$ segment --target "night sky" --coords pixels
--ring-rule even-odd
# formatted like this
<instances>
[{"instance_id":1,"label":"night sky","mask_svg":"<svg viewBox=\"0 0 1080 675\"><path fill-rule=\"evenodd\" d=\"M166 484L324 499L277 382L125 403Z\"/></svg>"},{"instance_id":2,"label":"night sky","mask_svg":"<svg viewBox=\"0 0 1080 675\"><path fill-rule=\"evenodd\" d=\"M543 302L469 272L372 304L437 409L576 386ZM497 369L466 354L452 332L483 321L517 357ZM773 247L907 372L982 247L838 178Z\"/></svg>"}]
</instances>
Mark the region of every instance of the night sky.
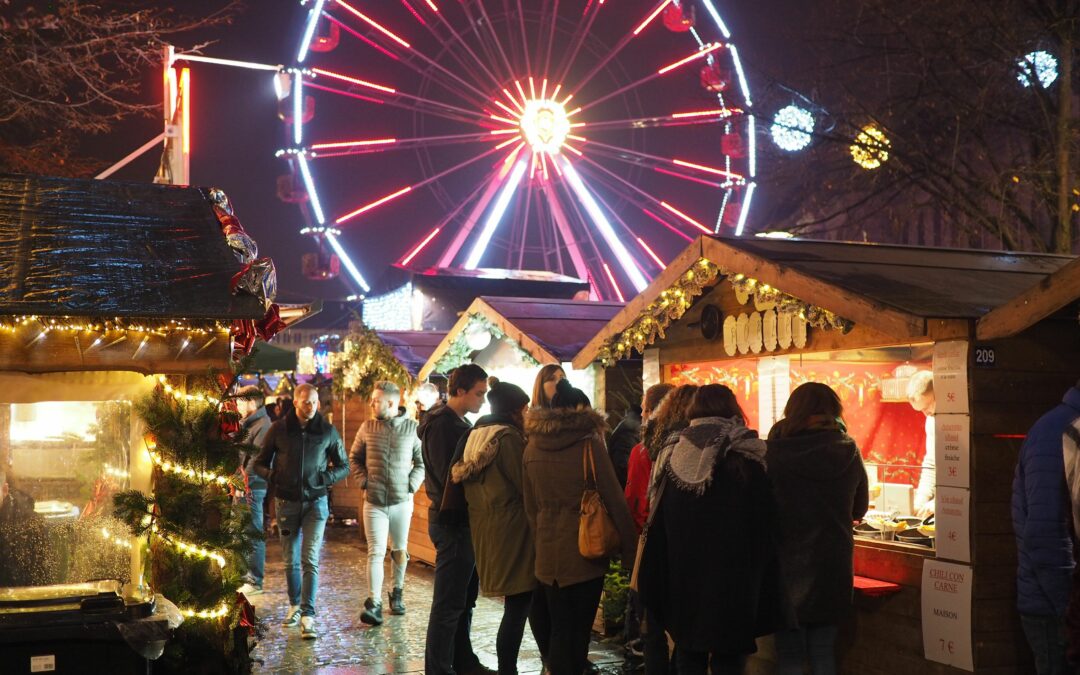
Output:
<instances>
[{"instance_id":1,"label":"night sky","mask_svg":"<svg viewBox=\"0 0 1080 675\"><path fill-rule=\"evenodd\" d=\"M304 222L296 205L282 203L275 194L277 176L288 171L285 161L273 157L276 150L289 145L285 127L279 119L270 73L197 64L193 65L192 184L225 188L245 228L258 240L261 255L270 255L277 264L282 302L341 297L352 292L340 281L314 282L303 277L300 254L316 250L313 241L297 232ZM721 0L717 3L743 58L756 106L770 110L792 101L779 84L796 84L808 67L801 31L816 17L812 4L790 0L759 0L751 4ZM307 9L286 0L251 0L232 26L208 36L218 40L203 54L272 64L289 63L294 56ZM396 207L394 223L384 222L382 227L358 226L346 230L343 239L370 283L376 286L383 270L432 228L441 208L428 193L418 193ZM139 120L127 123L108 139L99 139L91 145L105 161L115 161L160 131L157 120ZM347 204L385 193L384 171L361 176L344 168L319 183L349 183L358 185L358 196L331 194L323 199L341 202L327 211L341 212ZM356 115L357 137L364 137L362 112L332 108L324 96L317 98L316 121L328 126L347 129ZM153 152L114 175L121 180L146 180L156 170L157 152ZM772 156L767 147L767 132L759 121L760 173L767 174ZM633 5L635 14L653 3L636 0L609 0L607 11L618 11L620 5ZM684 246L679 239L657 243L661 257L669 258ZM413 153L406 159L387 161L386 173L407 172L404 162L417 163ZM158 96L158 74L148 74L146 98ZM184 4L185 11L215 4L203 0ZM354 49L327 58L353 58ZM357 68L344 62L339 70L356 72ZM405 176L394 183L408 183L416 177ZM756 199L768 200L768 191L760 191ZM761 227L752 214L749 228ZM540 4L539 0L524 0L526 7ZM342 35L343 46L353 38ZM357 6L373 5L357 0Z\"/></svg>"}]
</instances>

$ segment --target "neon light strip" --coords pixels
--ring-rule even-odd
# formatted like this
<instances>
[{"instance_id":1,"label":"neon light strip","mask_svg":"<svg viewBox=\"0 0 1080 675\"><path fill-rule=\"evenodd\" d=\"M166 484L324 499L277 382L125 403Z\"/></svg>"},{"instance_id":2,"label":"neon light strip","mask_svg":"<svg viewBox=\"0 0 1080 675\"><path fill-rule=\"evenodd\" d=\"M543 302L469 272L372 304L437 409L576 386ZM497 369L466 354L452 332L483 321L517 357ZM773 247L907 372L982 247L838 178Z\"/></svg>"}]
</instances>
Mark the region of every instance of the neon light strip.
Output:
<instances>
[{"instance_id":1,"label":"neon light strip","mask_svg":"<svg viewBox=\"0 0 1080 675\"><path fill-rule=\"evenodd\" d=\"M366 87L389 93L396 93L396 89L389 87L373 83L341 74L328 71L318 68L313 68L312 71L318 74Z\"/></svg>"},{"instance_id":2,"label":"neon light strip","mask_svg":"<svg viewBox=\"0 0 1080 675\"><path fill-rule=\"evenodd\" d=\"M396 42L407 49L411 49L411 45L407 42L380 24L353 7L341 0L336 0L337 4L341 6L353 14L357 17Z\"/></svg>"},{"instance_id":3,"label":"neon light strip","mask_svg":"<svg viewBox=\"0 0 1080 675\"><path fill-rule=\"evenodd\" d=\"M749 183L745 198L743 201L742 208L735 232L735 236L741 236L746 223L752 198L756 187L756 183Z\"/></svg>"},{"instance_id":4,"label":"neon light strip","mask_svg":"<svg viewBox=\"0 0 1080 675\"><path fill-rule=\"evenodd\" d=\"M524 90L519 80L514 80L514 83L517 89L521 96L521 100L524 102L529 99L525 94Z\"/></svg>"},{"instance_id":5,"label":"neon light strip","mask_svg":"<svg viewBox=\"0 0 1080 675\"><path fill-rule=\"evenodd\" d=\"M509 114L516 117L521 114L512 110L507 106L500 101L496 100L492 100L495 104L504 110Z\"/></svg>"},{"instance_id":6,"label":"neon light strip","mask_svg":"<svg viewBox=\"0 0 1080 675\"><path fill-rule=\"evenodd\" d=\"M192 54L178 54L173 57L172 62L180 61L199 62L258 70L275 71L280 70L281 66L235 60L201 56Z\"/></svg>"},{"instance_id":7,"label":"neon light strip","mask_svg":"<svg viewBox=\"0 0 1080 675\"><path fill-rule=\"evenodd\" d=\"M321 16L323 7L325 0L316 0L315 5L309 13L307 25L305 29L297 57L297 62L302 63L306 57L319 20Z\"/></svg>"},{"instance_id":8,"label":"neon light strip","mask_svg":"<svg viewBox=\"0 0 1080 675\"><path fill-rule=\"evenodd\" d=\"M365 140L324 143L311 145L310 149L315 150L337 148L365 146L379 145L396 143L398 139L392 138L383 139Z\"/></svg>"},{"instance_id":9,"label":"neon light strip","mask_svg":"<svg viewBox=\"0 0 1080 675\"><path fill-rule=\"evenodd\" d=\"M180 85L182 93L181 105L182 109L183 154L190 155L190 105L191 101L190 68L183 68L181 71Z\"/></svg>"},{"instance_id":10,"label":"neon light strip","mask_svg":"<svg viewBox=\"0 0 1080 675\"><path fill-rule=\"evenodd\" d=\"M426 0L426 4L435 12L439 12L439 9L433 1L434 0Z\"/></svg>"},{"instance_id":11,"label":"neon light strip","mask_svg":"<svg viewBox=\"0 0 1080 675\"><path fill-rule=\"evenodd\" d=\"M712 231L707 228L699 222L664 201L660 201L660 206L683 219L685 221L696 227L700 230L707 234L712 234Z\"/></svg>"},{"instance_id":12,"label":"neon light strip","mask_svg":"<svg viewBox=\"0 0 1080 675\"><path fill-rule=\"evenodd\" d=\"M507 88L503 88L501 91L515 106L519 108L519 112L524 113L524 109L522 106L521 102L514 98ZM512 115L517 113L510 111ZM494 101L498 104L500 102Z\"/></svg>"},{"instance_id":13,"label":"neon light strip","mask_svg":"<svg viewBox=\"0 0 1080 675\"><path fill-rule=\"evenodd\" d=\"M440 232L441 228L437 227L406 257L399 263L403 266L408 265L417 254Z\"/></svg>"},{"instance_id":14,"label":"neon light strip","mask_svg":"<svg viewBox=\"0 0 1080 675\"><path fill-rule=\"evenodd\" d=\"M489 131L490 135L496 135L515 134L519 132L519 129L515 128L511 128L509 129L499 129Z\"/></svg>"},{"instance_id":15,"label":"neon light strip","mask_svg":"<svg viewBox=\"0 0 1080 675\"><path fill-rule=\"evenodd\" d=\"M530 75L528 78L530 93L530 97L534 99L536 98L536 92L534 80L533 76Z\"/></svg>"},{"instance_id":16,"label":"neon light strip","mask_svg":"<svg viewBox=\"0 0 1080 675\"><path fill-rule=\"evenodd\" d=\"M614 231L610 223L606 218L569 160L563 157L564 169L563 175L600 231L607 244L615 254L623 270L630 279L637 292L641 292L648 284L645 278L634 263L632 257Z\"/></svg>"},{"instance_id":17,"label":"neon light strip","mask_svg":"<svg viewBox=\"0 0 1080 675\"><path fill-rule=\"evenodd\" d=\"M546 91L548 84L548 78L544 77L542 81L541 92L540 98L546 100Z\"/></svg>"},{"instance_id":18,"label":"neon light strip","mask_svg":"<svg viewBox=\"0 0 1080 675\"><path fill-rule=\"evenodd\" d=\"M610 282L619 301L625 303L625 299L614 277L608 264L606 262L601 264Z\"/></svg>"},{"instance_id":19,"label":"neon light strip","mask_svg":"<svg viewBox=\"0 0 1080 675\"><path fill-rule=\"evenodd\" d=\"M741 175L728 171L689 162L677 159L672 159L672 163L676 165L694 169L726 177L740 180L743 178Z\"/></svg>"},{"instance_id":20,"label":"neon light strip","mask_svg":"<svg viewBox=\"0 0 1080 675\"><path fill-rule=\"evenodd\" d=\"M632 33L635 36L641 33L663 10L672 0L663 0L656 8Z\"/></svg>"},{"instance_id":21,"label":"neon light strip","mask_svg":"<svg viewBox=\"0 0 1080 675\"><path fill-rule=\"evenodd\" d=\"M561 90L563 85L560 82L560 84L556 86L551 95L550 100L555 100Z\"/></svg>"},{"instance_id":22,"label":"neon light strip","mask_svg":"<svg viewBox=\"0 0 1080 675\"><path fill-rule=\"evenodd\" d=\"M298 161L303 179L311 202L314 213L319 224L325 223L325 218L314 184L306 158L303 154L298 154Z\"/></svg>"},{"instance_id":23,"label":"neon light strip","mask_svg":"<svg viewBox=\"0 0 1080 675\"><path fill-rule=\"evenodd\" d=\"M656 214L645 208L641 210L648 216L662 225L687 241L692 242L693 238L687 235L673 226Z\"/></svg>"},{"instance_id":24,"label":"neon light strip","mask_svg":"<svg viewBox=\"0 0 1080 675\"><path fill-rule=\"evenodd\" d=\"M476 270L484 253L518 186L527 168L527 163L523 159L515 165L509 179L502 189L496 201L492 211L485 222L479 238L466 261L465 268L471 270Z\"/></svg>"},{"instance_id":25,"label":"neon light strip","mask_svg":"<svg viewBox=\"0 0 1080 675\"><path fill-rule=\"evenodd\" d=\"M371 289L363 277L334 234L330 232L326 232L325 237L355 282L362 288L364 292L370 292Z\"/></svg>"},{"instance_id":26,"label":"neon light strip","mask_svg":"<svg viewBox=\"0 0 1080 675\"><path fill-rule=\"evenodd\" d=\"M721 109L697 111L692 112L674 113L670 116L674 119L694 117L705 116L711 116L716 115L726 117L732 114L741 112L739 109L733 109L721 108Z\"/></svg>"},{"instance_id":27,"label":"neon light strip","mask_svg":"<svg viewBox=\"0 0 1080 675\"><path fill-rule=\"evenodd\" d=\"M713 43L706 48L701 50L690 56L684 58L660 69L656 74L662 75L680 66L703 57L725 46L720 43Z\"/></svg>"},{"instance_id":28,"label":"neon light strip","mask_svg":"<svg viewBox=\"0 0 1080 675\"><path fill-rule=\"evenodd\" d=\"M755 118L751 115L747 119L748 126L747 130L748 140L748 160L749 176L752 178L756 177L756 143Z\"/></svg>"},{"instance_id":29,"label":"neon light strip","mask_svg":"<svg viewBox=\"0 0 1080 675\"><path fill-rule=\"evenodd\" d=\"M724 184L719 182L707 180L686 174L668 170L661 167L653 167L653 170L657 172L684 180L706 185L713 188L721 188Z\"/></svg>"},{"instance_id":30,"label":"neon light strip","mask_svg":"<svg viewBox=\"0 0 1080 675\"><path fill-rule=\"evenodd\" d=\"M666 269L666 265L646 243L642 238L636 236L636 239L640 245L658 266L662 269Z\"/></svg>"},{"instance_id":31,"label":"neon light strip","mask_svg":"<svg viewBox=\"0 0 1080 675\"><path fill-rule=\"evenodd\" d=\"M413 186L408 186L374 201L360 208L337 219L334 223L339 224L354 217L379 206L411 191Z\"/></svg>"},{"instance_id":32,"label":"neon light strip","mask_svg":"<svg viewBox=\"0 0 1080 675\"><path fill-rule=\"evenodd\" d=\"M515 126L518 125L518 122L507 118L492 114L490 114L489 117L494 120L513 125Z\"/></svg>"},{"instance_id":33,"label":"neon light strip","mask_svg":"<svg viewBox=\"0 0 1080 675\"><path fill-rule=\"evenodd\" d=\"M517 140L519 140L515 138L511 138L495 146L496 151L497 150L507 146L511 144Z\"/></svg>"},{"instance_id":34,"label":"neon light strip","mask_svg":"<svg viewBox=\"0 0 1080 675\"><path fill-rule=\"evenodd\" d=\"M735 66L744 100L747 107L753 106L751 100L746 78L737 49L734 45L730 45L730 50L731 56Z\"/></svg>"},{"instance_id":35,"label":"neon light strip","mask_svg":"<svg viewBox=\"0 0 1080 675\"><path fill-rule=\"evenodd\" d=\"M299 146L302 143L303 107L303 78L299 72L294 72L293 101L294 131L294 143Z\"/></svg>"},{"instance_id":36,"label":"neon light strip","mask_svg":"<svg viewBox=\"0 0 1080 675\"><path fill-rule=\"evenodd\" d=\"M702 0L703 4L705 5L706 9L715 22L725 38L730 38L731 34L726 25L720 16L712 1L713 0Z\"/></svg>"}]
</instances>

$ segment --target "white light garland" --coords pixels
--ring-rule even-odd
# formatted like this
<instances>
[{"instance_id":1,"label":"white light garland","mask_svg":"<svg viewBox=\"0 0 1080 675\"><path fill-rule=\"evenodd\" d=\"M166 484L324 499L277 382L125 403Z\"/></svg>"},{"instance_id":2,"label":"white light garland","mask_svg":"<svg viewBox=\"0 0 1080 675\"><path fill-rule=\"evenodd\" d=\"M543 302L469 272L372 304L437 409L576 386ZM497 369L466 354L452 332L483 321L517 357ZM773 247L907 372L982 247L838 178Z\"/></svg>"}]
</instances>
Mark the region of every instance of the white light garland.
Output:
<instances>
[{"instance_id":1,"label":"white light garland","mask_svg":"<svg viewBox=\"0 0 1080 675\"><path fill-rule=\"evenodd\" d=\"M1031 87L1036 81L1044 89L1048 88L1058 79L1058 60L1051 54L1042 50L1038 50L1029 53L1017 60L1018 73L1017 78L1021 85L1026 88Z\"/></svg>"},{"instance_id":2,"label":"white light garland","mask_svg":"<svg viewBox=\"0 0 1080 675\"><path fill-rule=\"evenodd\" d=\"M770 132L774 143L783 150L790 152L800 151L810 144L815 124L814 116L806 109L793 105L789 105L778 110L774 117Z\"/></svg>"},{"instance_id":3,"label":"white light garland","mask_svg":"<svg viewBox=\"0 0 1080 675\"><path fill-rule=\"evenodd\" d=\"M155 524L151 526L151 531L159 536L161 539L175 548L185 555L198 559L210 559L217 563L220 568L226 567L226 560L224 556L221 552L212 550L193 544L172 536L167 536L160 534L158 526Z\"/></svg>"}]
</instances>

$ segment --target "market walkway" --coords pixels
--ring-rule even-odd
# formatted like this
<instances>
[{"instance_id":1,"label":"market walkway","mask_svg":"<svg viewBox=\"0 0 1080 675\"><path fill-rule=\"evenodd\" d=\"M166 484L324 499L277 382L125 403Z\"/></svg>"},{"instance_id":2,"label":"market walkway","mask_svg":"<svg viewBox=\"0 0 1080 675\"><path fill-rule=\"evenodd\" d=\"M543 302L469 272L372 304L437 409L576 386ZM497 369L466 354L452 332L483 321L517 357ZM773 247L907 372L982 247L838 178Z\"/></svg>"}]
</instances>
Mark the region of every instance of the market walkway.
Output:
<instances>
[{"instance_id":1,"label":"market walkway","mask_svg":"<svg viewBox=\"0 0 1080 675\"><path fill-rule=\"evenodd\" d=\"M266 634L254 651L255 673L340 675L349 674L373 675L423 672L423 652L433 578L432 569L422 564L410 564L405 593L407 615L399 617L387 615L383 627L371 628L359 622L359 610L366 595L365 550L357 528L328 526L321 560L317 640L301 640L298 628L285 629L279 625L287 607L281 551L275 536L268 541L265 593L252 599ZM495 639L502 612L502 602L480 597L474 614L473 639L474 648L484 664L492 668L496 666ZM622 660L622 649L615 645L594 642L590 658L605 670L617 670ZM520 673L538 673L542 667L534 642L526 629L526 637L521 649L519 667Z\"/></svg>"}]
</instances>

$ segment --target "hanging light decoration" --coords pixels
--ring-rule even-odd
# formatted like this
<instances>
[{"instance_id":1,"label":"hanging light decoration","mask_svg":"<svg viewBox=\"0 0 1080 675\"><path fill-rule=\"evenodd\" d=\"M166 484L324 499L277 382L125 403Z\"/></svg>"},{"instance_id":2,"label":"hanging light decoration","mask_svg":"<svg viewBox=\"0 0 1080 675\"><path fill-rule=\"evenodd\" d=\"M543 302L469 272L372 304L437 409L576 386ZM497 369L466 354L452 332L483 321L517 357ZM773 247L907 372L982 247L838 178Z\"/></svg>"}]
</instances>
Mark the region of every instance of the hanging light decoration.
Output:
<instances>
[{"instance_id":1,"label":"hanging light decoration","mask_svg":"<svg viewBox=\"0 0 1080 675\"><path fill-rule=\"evenodd\" d=\"M866 170L878 169L889 157L888 149L892 144L881 128L873 122L863 127L850 147L851 156L854 162Z\"/></svg>"},{"instance_id":2,"label":"hanging light decoration","mask_svg":"<svg viewBox=\"0 0 1080 675\"><path fill-rule=\"evenodd\" d=\"M815 124L814 116L807 110L795 105L789 105L778 110L774 116L771 128L771 135L774 143L780 148L788 152L796 152L804 149L810 144Z\"/></svg>"},{"instance_id":3,"label":"hanging light decoration","mask_svg":"<svg viewBox=\"0 0 1080 675\"><path fill-rule=\"evenodd\" d=\"M1048 88L1058 79L1058 60L1051 54L1042 50L1038 50L1029 53L1017 60L1018 73L1017 78L1021 85L1026 88L1031 87L1036 81L1044 89Z\"/></svg>"}]
</instances>

